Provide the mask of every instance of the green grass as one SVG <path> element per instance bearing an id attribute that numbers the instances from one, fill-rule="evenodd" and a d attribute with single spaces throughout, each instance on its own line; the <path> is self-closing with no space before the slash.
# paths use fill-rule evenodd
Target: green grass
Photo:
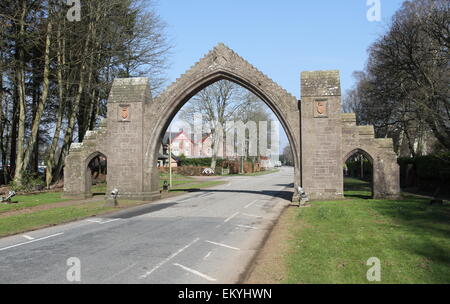
<path id="1" fill-rule="evenodd" d="M 102 200 L 86 203 L 82 204 L 66 206 L 20 214 L 13 215 L 5 217 L 0 217 L 0 237 L 11 235 L 37 229 L 50 226 L 64 223 L 97 215 L 108 213 L 127 208 L 144 204 L 146 202 L 138 201 L 121 200 L 119 208 L 105 206 L 106 202 Z"/>
<path id="2" fill-rule="evenodd" d="M 20 195 L 13 197 L 12 202 L 15 202 L 12 204 L 0 204 L 0 214 L 6 212 L 15 210 L 19 210 L 36 206 L 49 204 L 68 201 L 72 199 L 67 199 L 62 198 L 62 192 L 49 192 L 47 193 L 34 194 L 26 195 Z"/>
<path id="3" fill-rule="evenodd" d="M 24 209 L 42 205 L 67 201 L 69 199 L 62 199 L 61 192 L 47 193 L 18 196 L 13 199 L 21 204 L 0 205 L 0 237 L 6 236 L 72 221 L 106 213 L 112 212 L 116 210 L 140 205 L 146 203 L 141 201 L 133 201 L 119 200 L 119 208 L 106 207 L 104 200 L 83 203 L 75 205 L 54 207 L 54 208 L 43 210 L 33 210 L 22 213 L 6 216 L 1 214 L 10 211 Z M 172 190 L 175 194 L 180 194 L 197 189 L 210 187 L 222 184 L 222 181 L 193 182 L 193 179 L 184 177 L 181 181 L 179 176 L 175 176 L 177 182 Z M 99 184 L 92 187 L 93 193 L 101 193 L 106 191 L 106 184 Z"/>
<path id="4" fill-rule="evenodd" d="M 382 200 L 369 200 L 356 197 L 357 195 L 370 196 L 370 185 L 359 181 L 350 180 L 346 194 L 354 196 L 350 199 L 342 201 L 313 202 L 311 207 L 295 210 L 290 226 L 289 252 L 285 257 L 287 273 L 286 283 L 367 283 L 366 274 L 369 268 L 366 263 L 369 258 L 376 257 L 381 260 L 381 283 L 450 283 L 450 205 L 438 206 L 429 206 L 427 200 L 410 197 L 398 201 Z"/>
<path id="5" fill-rule="evenodd" d="M 92 203 L 74 206 L 70 206 L 55 208 L 28 213 L 15 215 L 3 218 L 0 218 L 0 236 L 4 236 L 18 233 L 42 227 L 54 225 L 86 217 L 105 212 L 114 210 L 114 208 L 104 206 L 105 202 L 95 202 Z"/>

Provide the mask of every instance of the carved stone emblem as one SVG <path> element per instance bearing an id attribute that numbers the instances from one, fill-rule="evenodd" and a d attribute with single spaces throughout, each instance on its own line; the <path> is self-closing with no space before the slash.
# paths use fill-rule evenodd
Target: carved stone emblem
<path id="1" fill-rule="evenodd" d="M 129 121 L 130 117 L 129 105 L 120 105 L 119 110 L 118 117 L 119 115 L 119 120 L 125 121 Z"/>
<path id="2" fill-rule="evenodd" d="M 326 100 L 320 100 L 315 102 L 315 117 L 323 117 L 327 116 L 328 107 L 327 102 Z"/>
<path id="3" fill-rule="evenodd" d="M 124 118 L 124 120 L 128 118 L 129 116 L 129 112 L 128 108 L 122 108 L 121 111 L 121 116 L 123 120 Z"/>
<path id="4" fill-rule="evenodd" d="M 320 101 L 321 102 L 317 102 L 317 110 L 318 114 L 322 115 L 325 114 L 326 114 L 326 102 Z"/>

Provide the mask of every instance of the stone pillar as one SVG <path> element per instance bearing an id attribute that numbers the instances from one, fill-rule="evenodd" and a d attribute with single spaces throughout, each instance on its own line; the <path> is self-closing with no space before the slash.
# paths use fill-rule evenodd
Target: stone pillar
<path id="1" fill-rule="evenodd" d="M 147 78 L 128 78 L 126 79 L 115 79 L 111 91 L 108 101 L 108 116 L 107 120 L 108 136 L 108 144 L 110 152 L 108 160 L 107 188 L 109 193 L 116 187 L 119 191 L 119 197 L 123 198 L 141 200 L 151 200 L 151 194 L 144 191 L 143 157 L 143 121 L 145 108 L 145 104 L 150 101 L 150 95 L 149 82 Z"/>
<path id="2" fill-rule="evenodd" d="M 390 138 L 374 139 L 378 146 L 379 153 L 378 153 L 376 162 L 374 162 L 373 173 L 374 171 L 373 192 L 374 199 L 396 199 L 400 198 L 400 173 L 399 166 L 397 162 L 397 156 L 393 150 L 393 140 Z"/>
<path id="3" fill-rule="evenodd" d="M 343 198 L 343 167 L 341 163 L 342 143 L 341 98 L 340 78 L 339 71 L 315 71 L 301 73 L 301 93 L 302 145 L 302 175 L 303 187 L 311 200 L 332 199 L 339 199 Z"/>
<path id="4" fill-rule="evenodd" d="M 69 155 L 65 157 L 64 178 L 64 197 L 73 198 L 87 198 L 93 195 L 88 192 L 86 185 L 86 170 L 85 166 L 84 155 L 81 150 L 81 144 L 72 144 Z"/>

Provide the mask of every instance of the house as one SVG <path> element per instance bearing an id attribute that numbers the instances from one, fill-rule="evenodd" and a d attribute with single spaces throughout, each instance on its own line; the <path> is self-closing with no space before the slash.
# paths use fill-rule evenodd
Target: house
<path id="1" fill-rule="evenodd" d="M 197 146 L 197 150 L 199 153 L 197 157 L 212 157 L 212 135 L 213 134 L 209 133 L 208 134 L 204 134 L 204 135 L 201 141 Z M 222 158 L 232 158 L 236 157 L 235 149 L 234 145 L 230 145 L 224 142 L 224 137 L 220 137 L 218 145 L 219 145 L 218 150 L 217 157 Z"/>
<path id="2" fill-rule="evenodd" d="M 213 152 L 212 149 L 212 133 L 205 133 L 199 141 L 195 142 L 194 138 L 194 134 L 190 134 L 181 129 L 179 132 L 167 132 L 163 138 L 162 144 L 160 150 L 160 155 L 159 159 L 163 164 L 167 163 L 168 155 L 169 142 L 173 143 L 171 144 L 173 157 L 179 157 L 183 155 L 187 158 L 205 158 L 212 157 Z M 222 136 L 219 140 L 217 158 L 235 158 L 238 156 L 234 145 L 226 143 L 224 138 Z M 265 159 L 265 168 L 273 168 L 277 161 L 279 161 L 279 156 L 270 155 L 270 158 Z"/>
<path id="3" fill-rule="evenodd" d="M 176 133 L 172 132 L 167 132 L 164 137 L 162 144 L 163 154 L 168 154 L 168 147 L 170 141 L 172 143 L 171 148 L 172 146 L 172 154 L 178 157 L 182 155 L 182 154 L 187 157 L 191 157 L 195 155 L 195 144 L 193 140 L 193 136 L 189 134 L 182 130 Z"/>

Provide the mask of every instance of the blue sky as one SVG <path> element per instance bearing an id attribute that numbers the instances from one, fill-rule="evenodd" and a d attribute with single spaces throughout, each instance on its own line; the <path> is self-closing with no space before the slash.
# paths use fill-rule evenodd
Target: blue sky
<path id="1" fill-rule="evenodd" d="M 171 59 L 171 66 L 168 72 L 169 81 L 173 81 L 219 42 L 223 42 L 295 96 L 300 97 L 300 71 L 313 70 L 340 69 L 341 73 L 343 92 L 353 86 L 352 71 L 363 69 L 367 58 L 367 49 L 386 28 L 394 12 L 401 6 L 402 0 L 381 0 L 381 22 L 369 22 L 366 17 L 368 7 L 365 0 L 281 0 L 277 1 L 257 0 L 229 0 L 225 1 L 209 0 L 158 0 L 157 9 L 161 17 L 168 24 L 168 33 L 174 47 Z"/>
<path id="2" fill-rule="evenodd" d="M 156 4 L 160 16 L 168 25 L 167 33 L 174 47 L 171 57 L 171 66 L 168 72 L 168 80 L 172 82 L 188 69 L 218 43 L 223 42 L 264 73 L 296 97 L 300 98 L 300 71 L 337 69 L 341 71 L 341 85 L 344 93 L 354 85 L 353 72 L 364 69 L 367 58 L 367 49 L 387 28 L 392 16 L 400 7 L 404 0 L 381 0 L 381 22 L 368 22 L 367 17 L 368 6 L 366 0 L 283 0 L 276 1 L 258 0 L 229 0 L 225 1 L 209 0 L 159 0 Z M 287 144 L 287 139 L 282 135 L 282 147 Z"/>

